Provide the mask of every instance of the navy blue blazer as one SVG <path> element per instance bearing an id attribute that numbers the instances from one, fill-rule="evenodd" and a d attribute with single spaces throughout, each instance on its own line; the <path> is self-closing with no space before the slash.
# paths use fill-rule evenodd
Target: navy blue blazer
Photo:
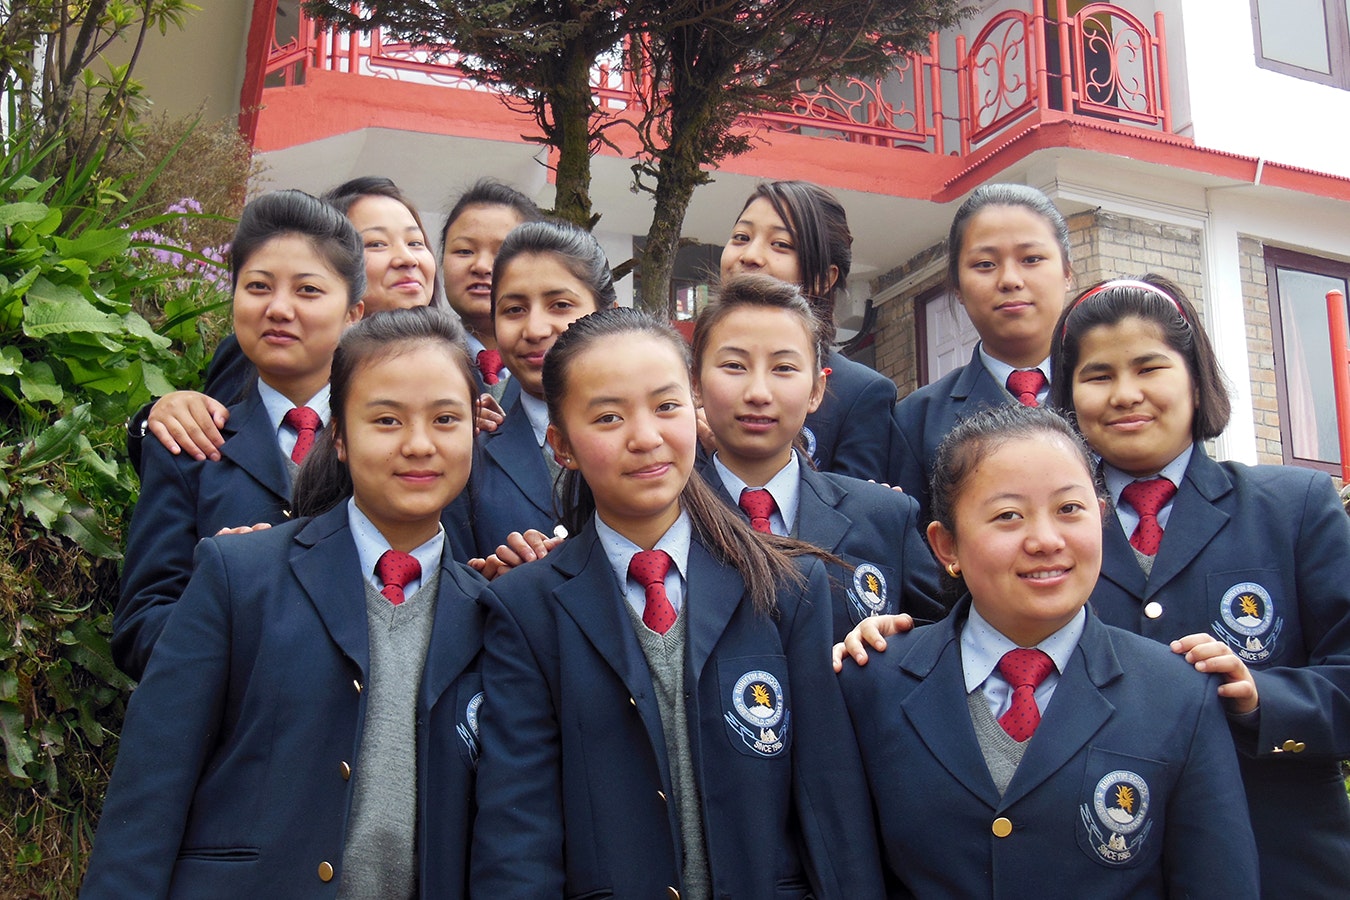
<path id="1" fill-rule="evenodd" d="M 969 714 L 958 636 L 970 609 L 967 597 L 944 622 L 910 631 L 862 668 L 847 664 L 841 678 L 847 706 L 857 731 L 889 872 L 918 897 L 1205 897 L 1248 898 L 1257 896 L 1257 855 L 1242 796 L 1232 789 L 1238 767 L 1217 691 L 1218 680 L 1204 677 L 1165 647 L 1104 625 L 1092 615 L 1004 796 L 1000 796 L 989 773 Z"/>
<path id="2" fill-rule="evenodd" d="M 479 435 L 468 491 L 476 555 L 485 557 L 503 544 L 510 533 L 533 528 L 550 535 L 560 520 L 554 508 L 552 482 L 529 419 L 517 398 L 507 410 L 505 420 L 496 431 Z"/>
<path id="3" fill-rule="evenodd" d="M 379 761 L 362 758 L 360 740 L 366 711 L 369 644 L 364 583 L 344 503 L 326 514 L 266 531 L 204 540 L 197 551 L 197 568 L 129 705 L 114 772 L 81 896 L 208 898 L 337 896 L 353 783 L 344 773 L 378 772 Z M 420 896 L 455 900 L 467 896 L 467 858 L 477 754 L 476 719 L 480 697 L 481 608 L 475 601 L 487 583 L 444 553 L 434 623 L 418 699 L 418 854 Z M 326 883 L 318 875 L 321 862 L 330 863 L 336 875 Z"/>
<path id="4" fill-rule="evenodd" d="M 851 570 L 828 566 L 833 601 L 834 641 L 839 642 L 866 616 L 907 612 L 920 621 L 935 621 L 945 617 L 949 608 L 942 601 L 938 565 L 916 525 L 917 504 L 912 498 L 884 486 L 838 474 L 812 471 L 804 461 L 800 461 L 800 488 L 797 514 L 792 536 L 840 557 L 852 566 Z M 710 457 L 701 457 L 698 468 L 707 482 L 729 506 L 748 521 L 747 517 L 725 487 Z"/>
<path id="5" fill-rule="evenodd" d="M 1233 729 L 1262 863 L 1262 878 L 1267 896 L 1350 896 L 1350 807 L 1340 775 L 1339 761 L 1350 756 L 1350 524 L 1327 475 L 1300 468 L 1214 462 L 1197 444 L 1178 491 L 1151 575 L 1146 580 L 1117 518 L 1106 517 L 1102 573 L 1091 602 L 1104 621 L 1162 642 L 1203 631 L 1225 639 L 1253 671 L 1260 698 L 1259 727 Z"/>
<path id="6" fill-rule="evenodd" d="M 894 406 L 889 460 L 885 482 L 900 487 L 920 503 L 919 527 L 924 528 L 930 520 L 929 483 L 938 446 L 959 420 L 971 416 L 983 408 L 1011 404 L 1015 402 L 1004 386 L 997 383 L 984 366 L 976 347 L 968 364 L 909 394 Z"/>
<path id="7" fill-rule="evenodd" d="M 146 444 L 140 496 L 130 524 L 120 598 L 113 621 L 112 653 L 115 663 L 132 678 L 139 679 L 167 618 L 187 584 L 191 571 L 194 548 L 200 538 L 212 536 L 222 528 L 262 523 L 280 524 L 289 517 L 291 486 L 289 473 L 260 394 L 255 390 L 230 409 L 220 461 L 195 461 L 183 454 L 173 456 L 153 438 Z"/>
<path id="8" fill-rule="evenodd" d="M 495 900 L 548 897 L 661 897 L 681 885 L 682 853 L 665 739 L 650 672 L 593 522 L 544 559 L 504 574 L 487 592 L 484 683 L 491 700 L 482 719 L 484 754 L 480 770 L 472 865 L 473 896 Z M 781 591 L 775 620 L 753 611 L 737 571 L 717 562 L 695 539 L 688 560 L 686 706 L 714 894 L 743 900 L 809 897 L 808 876 L 819 898 L 865 898 L 882 896 L 877 845 L 862 810 L 866 801 L 855 744 L 829 662 L 830 622 L 824 569 L 812 559 L 803 588 Z M 765 686 L 778 722 L 747 717 L 743 695 L 754 685 Z"/>
<path id="9" fill-rule="evenodd" d="M 884 475 L 889 451 L 890 433 L 890 413 L 896 399 L 896 386 L 892 380 L 863 364 L 849 359 L 837 351 L 832 351 L 825 364 L 833 370 L 827 381 L 825 395 L 817 410 L 807 416 L 803 433 L 808 452 L 818 470 L 835 472 L 863 479 L 880 480 Z"/>

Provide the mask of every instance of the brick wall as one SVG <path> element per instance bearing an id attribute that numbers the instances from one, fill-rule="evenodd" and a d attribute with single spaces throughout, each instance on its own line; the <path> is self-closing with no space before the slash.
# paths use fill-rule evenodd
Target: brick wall
<path id="1" fill-rule="evenodd" d="M 1279 464 L 1283 461 L 1275 371 L 1273 339 L 1263 244 L 1256 238 L 1239 235 L 1239 255 L 1244 317 L 1248 348 L 1254 422 L 1259 463 Z"/>

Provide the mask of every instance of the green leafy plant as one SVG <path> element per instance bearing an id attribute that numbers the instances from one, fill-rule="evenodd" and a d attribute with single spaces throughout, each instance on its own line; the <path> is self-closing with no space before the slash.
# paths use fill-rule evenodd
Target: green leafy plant
<path id="1" fill-rule="evenodd" d="M 222 305 L 220 253 L 174 244 L 184 221 L 197 214 L 185 208 L 129 221 L 126 211 L 138 209 L 143 187 L 159 174 L 153 169 L 136 190 L 100 174 L 100 157 L 55 177 L 34 178 L 45 153 L 19 138 L 0 160 L 0 271 L 0 620 L 6 624 L 0 648 L 0 846 L 11 850 L 0 872 L 0 894 L 68 895 L 79 877 L 111 766 L 111 749 L 131 684 L 110 661 L 109 643 L 123 525 L 136 499 L 138 482 L 124 456 L 125 419 L 153 396 L 198 383 L 209 349 L 201 330 L 201 312 Z"/>

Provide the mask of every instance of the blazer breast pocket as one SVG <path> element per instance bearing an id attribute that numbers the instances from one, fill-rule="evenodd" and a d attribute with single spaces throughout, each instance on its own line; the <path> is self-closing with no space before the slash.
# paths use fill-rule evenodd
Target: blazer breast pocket
<path id="1" fill-rule="evenodd" d="M 831 577 L 837 582 L 834 586 L 836 591 L 843 589 L 850 618 L 855 625 L 871 615 L 891 614 L 898 612 L 900 581 L 892 567 L 846 554 L 842 557 L 855 568 L 851 570 L 832 568 Z"/>
<path id="2" fill-rule="evenodd" d="M 1262 668 L 1273 665 L 1302 665 L 1305 660 L 1291 655 L 1301 643 L 1297 634 L 1289 632 L 1289 618 L 1298 619 L 1291 592 L 1287 590 L 1283 573 L 1277 569 L 1245 569 L 1209 573 L 1207 577 L 1207 608 L 1213 633 L 1227 644 L 1249 667 Z"/>
<path id="3" fill-rule="evenodd" d="M 792 714 L 786 670 L 786 658 L 780 654 L 719 660 L 717 664 L 719 696 L 728 738 L 738 751 L 748 756 L 770 759 L 783 756 L 791 746 L 791 726 Z"/>
<path id="4" fill-rule="evenodd" d="M 460 756 L 469 770 L 475 770 L 482 751 L 479 734 L 479 720 L 484 697 L 481 675 L 475 671 L 462 675 L 455 690 L 454 703 L 455 730 L 459 739 Z"/>
<path id="5" fill-rule="evenodd" d="M 1153 863 L 1158 859 L 1163 840 L 1161 819 L 1165 816 L 1170 782 L 1167 764 L 1154 760 L 1089 747 L 1076 818 L 1077 839 L 1081 850 L 1092 860 L 1107 868 L 1130 868 Z"/>

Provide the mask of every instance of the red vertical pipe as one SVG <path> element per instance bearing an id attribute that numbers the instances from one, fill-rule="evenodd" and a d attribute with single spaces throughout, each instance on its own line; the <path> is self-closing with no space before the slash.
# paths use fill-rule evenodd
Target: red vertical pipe
<path id="1" fill-rule="evenodd" d="M 934 139 L 934 153 L 938 156 L 945 156 L 944 131 L 945 131 L 942 98 L 942 85 L 939 65 L 940 45 L 939 32 L 931 32 L 929 40 L 929 57 L 925 64 L 930 83 L 932 123 Z"/>
<path id="2" fill-rule="evenodd" d="M 1337 421 L 1343 483 L 1350 483 L 1350 324 L 1347 320 L 1347 310 L 1344 292 L 1332 289 L 1326 295 L 1328 323 L 1329 327 Z"/>
<path id="3" fill-rule="evenodd" d="M 1164 133 L 1172 133 L 1169 72 L 1167 58 L 1166 38 L 1163 12 L 1159 11 L 1155 13 L 1155 42 L 1157 49 L 1156 57 L 1157 61 L 1158 94 L 1161 117 L 1161 125 Z"/>
<path id="4" fill-rule="evenodd" d="M 254 0 L 247 42 L 245 71 L 241 90 L 238 123 L 240 133 L 252 147 L 255 140 L 268 59 L 275 37 L 275 22 L 278 0 Z"/>

